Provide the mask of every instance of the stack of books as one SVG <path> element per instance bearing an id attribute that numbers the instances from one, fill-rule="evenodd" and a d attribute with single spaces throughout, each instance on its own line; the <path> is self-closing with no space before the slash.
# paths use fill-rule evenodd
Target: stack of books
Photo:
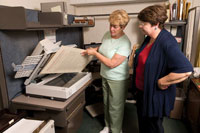
<path id="1" fill-rule="evenodd" d="M 75 16 L 74 19 L 73 24 L 85 24 L 91 26 L 95 25 L 94 24 L 94 18 L 92 17 L 83 17 Z"/>
<path id="2" fill-rule="evenodd" d="M 168 21 L 184 21 L 188 18 L 188 14 L 190 6 L 191 6 L 191 2 L 187 2 L 187 0 L 177 0 L 173 3 L 169 3 L 167 7 L 168 9 L 167 8 L 168 14 L 168 19 L 169 17 Z"/>

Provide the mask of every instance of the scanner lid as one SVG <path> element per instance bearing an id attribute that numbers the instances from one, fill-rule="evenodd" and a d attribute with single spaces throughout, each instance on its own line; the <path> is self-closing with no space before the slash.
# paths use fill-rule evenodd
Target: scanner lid
<path id="1" fill-rule="evenodd" d="M 74 48 L 74 45 L 64 45 L 60 46 L 62 42 L 59 42 L 55 44 L 49 40 L 45 39 L 41 41 L 40 41 L 34 50 L 30 57 L 27 57 L 20 66 L 22 66 L 23 67 L 18 69 L 16 75 L 21 75 L 18 78 L 29 71 L 29 72 L 30 73 L 23 77 L 29 77 L 25 82 L 24 84 L 27 85 L 36 78 L 42 75 L 61 73 L 59 74 L 66 73 L 77 73 L 82 72 L 82 71 L 86 66 L 93 58 L 93 56 L 82 56 L 81 53 L 84 50 L 79 48 Z M 33 61 L 37 56 L 37 63 L 36 60 L 33 67 Z M 16 70 L 17 66 L 13 65 Z M 31 61 L 28 59 L 31 58 Z"/>

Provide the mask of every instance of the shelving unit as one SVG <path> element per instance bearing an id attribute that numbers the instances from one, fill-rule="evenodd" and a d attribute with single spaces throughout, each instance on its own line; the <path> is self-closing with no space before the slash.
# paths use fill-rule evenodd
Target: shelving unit
<path id="1" fill-rule="evenodd" d="M 172 21 L 165 23 L 165 25 L 166 29 L 168 27 L 170 27 L 170 31 L 171 33 L 174 27 L 176 30 L 176 35 L 173 36 L 180 38 L 181 38 L 181 42 L 179 43 L 178 41 L 178 43 L 180 46 L 181 51 L 184 52 L 183 50 L 184 48 L 184 44 L 185 34 L 185 30 L 187 22 L 185 21 Z"/>
<path id="2" fill-rule="evenodd" d="M 90 25 L 86 23 L 81 24 L 77 24 L 71 23 L 67 25 L 63 24 L 63 18 L 64 20 L 62 13 L 58 12 L 49 12 L 44 14 L 39 11 L 34 10 L 30 10 L 26 9 L 23 7 L 4 7 L 0 8 L 0 16 L 1 20 L 0 25 L 0 30 L 42 30 L 50 28 L 58 29 L 61 28 L 80 27 L 92 27 L 96 24 L 94 23 L 91 25 Z M 71 19 L 72 19 L 72 17 L 68 18 Z M 40 19 L 41 19 L 42 22 L 40 22 Z M 40 17 L 45 17 L 43 18 Z"/>
<path id="3" fill-rule="evenodd" d="M 39 24 L 41 25 L 33 25 L 29 26 L 24 30 L 28 31 L 41 30 L 55 29 L 70 28 L 75 28 L 84 27 L 82 28 L 87 27 L 92 27 L 95 25 L 90 26 L 92 25 L 81 24 L 77 24 L 65 25 L 62 26 L 60 25 L 43 25 Z"/>
<path id="4" fill-rule="evenodd" d="M 176 26 L 185 26 L 186 25 L 186 21 L 171 21 L 166 23 L 165 24 L 165 25 Z"/>

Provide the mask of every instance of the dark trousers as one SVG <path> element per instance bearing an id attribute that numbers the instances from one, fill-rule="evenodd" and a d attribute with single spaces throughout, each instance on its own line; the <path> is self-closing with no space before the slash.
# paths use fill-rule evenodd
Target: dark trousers
<path id="1" fill-rule="evenodd" d="M 143 93 L 142 91 L 138 91 L 137 95 L 136 96 L 137 104 L 136 102 L 137 110 L 138 119 L 139 129 L 139 133 L 164 133 L 164 129 L 162 124 L 163 122 L 163 118 L 155 117 L 144 117 L 142 111 L 143 113 Z"/>

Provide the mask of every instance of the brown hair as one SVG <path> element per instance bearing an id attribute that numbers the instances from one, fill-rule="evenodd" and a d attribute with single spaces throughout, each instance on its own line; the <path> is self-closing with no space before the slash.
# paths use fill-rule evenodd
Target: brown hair
<path id="1" fill-rule="evenodd" d="M 145 8 L 141 11 L 140 12 L 138 15 L 138 19 L 144 22 L 149 22 L 151 25 L 155 25 L 159 23 L 159 28 L 161 28 L 161 30 L 164 26 L 164 24 L 168 17 L 167 18 L 167 14 L 166 7 L 163 5 L 152 5 L 154 6 L 149 6 Z"/>
<path id="2" fill-rule="evenodd" d="M 122 9 L 120 10 L 116 10 L 111 13 L 109 17 L 109 22 L 114 25 L 118 25 L 123 26 L 125 27 L 128 23 L 130 19 L 126 11 Z"/>

